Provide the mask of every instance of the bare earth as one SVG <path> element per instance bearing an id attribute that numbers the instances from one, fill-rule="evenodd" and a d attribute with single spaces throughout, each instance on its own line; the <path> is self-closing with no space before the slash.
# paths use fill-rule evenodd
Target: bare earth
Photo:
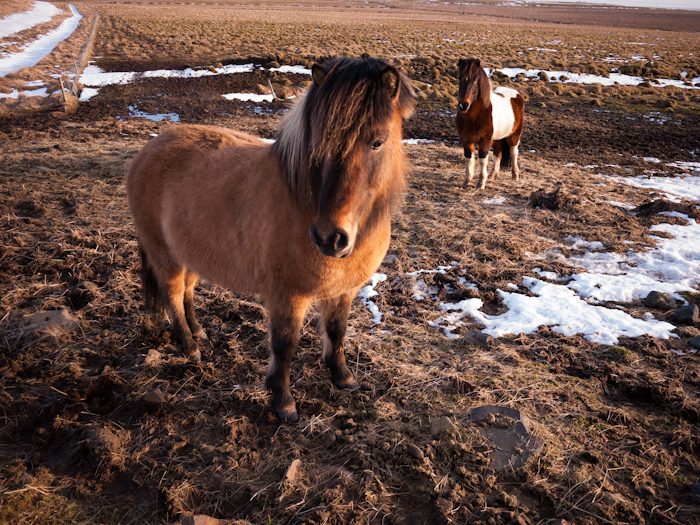
<path id="1" fill-rule="evenodd" d="M 437 287 L 442 301 L 481 297 L 487 315 L 506 312 L 497 291 L 542 271 L 572 272 L 559 263 L 533 259 L 571 235 L 602 242 L 610 252 L 652 248 L 651 225 L 684 220 L 654 213 L 634 215 L 610 202 L 640 205 L 660 199 L 659 194 L 600 179 L 585 165 L 610 166 L 597 170 L 628 177 L 663 169 L 642 158 L 697 162 L 700 101 L 697 90 L 613 87 L 601 89 L 544 83 L 509 83 L 527 95 L 526 126 L 521 145 L 522 181 L 512 181 L 506 172 L 483 191 L 461 189 L 464 161 L 454 126 L 453 58 L 463 51 L 504 66 L 526 47 L 511 43 L 501 48 L 466 47 L 400 59 L 399 63 L 422 87 L 416 114 L 405 124 L 405 136 L 436 141 L 405 148 L 412 166 L 404 205 L 396 217 L 389 255 L 379 270 L 388 276 L 373 299 L 385 317 L 378 327 L 359 298 L 352 308 L 346 351 L 362 390 L 348 393 L 335 390 L 321 361 L 315 314 L 309 315 L 291 377 L 301 419 L 296 425 L 282 425 L 271 415 L 264 385 L 268 351 L 266 315 L 259 301 L 201 282 L 196 295 L 197 312 L 209 337 L 202 366 L 189 365 L 171 338 L 168 321 L 143 315 L 136 239 L 125 201 L 123 181 L 128 162 L 152 135 L 176 124 L 129 117 L 129 105 L 148 113 L 178 113 L 181 122 L 224 125 L 269 138 L 291 101 L 256 104 L 224 100 L 221 93 L 258 91 L 271 81 L 277 93 L 298 94 L 309 77 L 265 71 L 182 80 L 154 79 L 101 88 L 99 95 L 69 114 L 56 106 L 33 109 L 7 103 L 0 119 L 0 523 L 95 524 L 180 523 L 185 516 L 206 515 L 230 523 L 401 523 L 700 524 L 700 356 L 690 353 L 689 339 L 700 335 L 700 324 L 678 326 L 675 339 L 623 338 L 613 347 L 541 328 L 536 334 L 507 336 L 483 345 L 467 333 L 481 328 L 474 320 L 453 339 L 428 324 L 443 314 L 432 299 L 416 300 L 410 272 L 456 263 L 446 274 L 421 274 L 427 285 Z M 319 2 L 304 7 L 272 2 L 248 7 L 230 2 L 158 3 L 91 1 L 102 17 L 93 52 L 105 70 L 136 71 L 252 60 L 285 63 L 316 60 L 355 45 L 344 31 L 315 41 L 315 30 L 345 24 L 341 10 L 357 11 L 373 31 L 393 32 L 401 22 L 415 35 L 449 32 L 460 7 L 421 3 L 370 4 Z M 485 5 L 465 6 L 477 21 L 464 32 L 543 32 L 531 40 L 580 38 L 587 32 L 610 35 L 606 45 L 651 34 L 657 53 L 700 71 L 694 52 L 700 14 L 641 10 Z M 506 453 L 517 465 L 501 471 L 488 434 L 515 422 L 503 417 L 472 423 L 471 410 L 488 404 L 519 410 L 542 446 L 530 453 L 522 443 Z M 66 309 L 76 324 L 50 334 L 30 324 L 33 313 Z M 572 50 L 528 56 L 532 66 L 579 65 Z M 639 300 L 615 306 L 634 316 L 669 320 L 671 312 L 646 308 Z M 534 208 L 531 197 L 539 190 L 559 193 L 558 206 Z M 380 55 L 386 34 L 373 39 L 367 30 L 356 40 Z M 456 428 L 433 435 L 430 422 L 447 416 Z M 207 32 L 215 11 L 228 20 L 219 36 Z M 286 37 L 291 14 L 305 27 L 295 42 Z M 674 206 L 700 221 L 698 206 L 682 201 Z M 256 34 L 251 21 L 264 12 L 265 31 Z M 66 49 L 80 50 L 91 20 L 79 40 L 66 42 Z M 293 480 L 284 477 L 295 458 L 301 461 Z M 308 49 L 275 57 L 275 47 Z M 700 290 L 682 294 L 691 303 L 700 304 Z M 460 276 L 477 285 L 478 292 L 464 286 Z M 487 200 L 505 196 L 503 205 Z"/>

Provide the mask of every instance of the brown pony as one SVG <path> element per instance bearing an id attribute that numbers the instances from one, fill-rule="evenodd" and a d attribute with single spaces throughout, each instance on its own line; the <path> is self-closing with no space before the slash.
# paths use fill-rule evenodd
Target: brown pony
<path id="1" fill-rule="evenodd" d="M 492 91 L 488 77 L 482 68 L 479 59 L 459 59 L 459 99 L 456 126 L 467 159 L 466 176 L 463 185 L 466 189 L 473 178 L 477 149 L 480 163 L 480 176 L 477 188 L 484 189 L 488 178 L 487 171 L 488 153 L 493 146 L 494 160 L 491 176 L 496 179 L 500 171 L 502 156 L 505 166 L 509 160 L 512 164 L 512 179 L 519 180 L 518 155 L 518 147 L 523 130 L 524 116 L 524 99 L 516 90 L 505 87 L 497 87 Z"/>
<path id="2" fill-rule="evenodd" d="M 394 67 L 379 59 L 338 58 L 312 68 L 313 84 L 284 119 L 275 144 L 266 144 L 257 138 L 222 128 L 187 125 L 176 126 L 150 141 L 132 160 L 125 185 L 141 251 L 144 299 L 149 310 L 166 306 L 185 355 L 198 362 L 201 356 L 194 339 L 208 338 L 195 316 L 193 292 L 199 276 L 241 293 L 261 294 L 268 312 L 271 337 L 271 357 L 265 386 L 272 392 L 272 409 L 282 421 L 296 421 L 298 416 L 290 389 L 290 366 L 299 341 L 302 322 L 311 302 L 317 302 L 322 316 L 323 356 L 334 384 L 340 389 L 356 389 L 358 384 L 346 364 L 343 346 L 350 306 L 360 287 L 376 271 L 386 252 L 390 241 L 390 212 L 404 191 L 406 168 L 401 144 L 403 120 L 413 112 L 414 96 L 410 81 Z"/>

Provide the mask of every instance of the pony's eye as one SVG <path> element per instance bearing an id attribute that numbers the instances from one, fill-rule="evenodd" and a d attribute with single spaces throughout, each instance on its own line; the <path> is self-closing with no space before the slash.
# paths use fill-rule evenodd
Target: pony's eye
<path id="1" fill-rule="evenodd" d="M 384 143 L 384 141 L 382 140 L 375 140 L 372 144 L 372 149 L 375 150 L 379 150 L 382 146 Z"/>

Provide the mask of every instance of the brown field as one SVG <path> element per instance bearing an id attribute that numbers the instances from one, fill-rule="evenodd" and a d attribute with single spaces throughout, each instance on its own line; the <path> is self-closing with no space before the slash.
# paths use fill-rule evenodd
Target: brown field
<path id="1" fill-rule="evenodd" d="M 700 146 L 700 90 L 657 87 L 652 79 L 700 76 L 700 12 L 652 11 L 616 8 L 505 6 L 492 2 L 461 6 L 418 2 L 257 2 L 253 5 L 222 0 L 125 2 L 95 0 L 75 7 L 89 9 L 77 32 L 34 68 L 0 80 L 5 93 L 59 65 L 65 71 L 85 43 L 96 10 L 101 18 L 92 53 L 104 71 L 132 71 L 254 62 L 261 65 L 305 64 L 339 54 L 369 54 L 394 59 L 416 83 L 419 98 L 416 113 L 405 125 L 405 136 L 437 141 L 405 147 L 412 166 L 405 203 L 395 218 L 392 242 L 374 300 L 385 318 L 378 327 L 359 298 L 351 311 L 346 351 L 363 390 L 349 393 L 333 389 L 321 360 L 315 313 L 309 315 L 291 374 L 301 420 L 295 425 L 281 425 L 270 413 L 264 384 L 268 350 L 266 314 L 259 301 L 201 282 L 196 297 L 197 312 L 209 336 L 202 366 L 189 365 L 171 338 L 168 321 L 143 315 L 136 241 L 122 186 L 128 162 L 152 135 L 176 124 L 130 117 L 130 106 L 147 113 L 177 113 L 181 122 L 220 124 L 271 138 L 290 101 L 257 104 L 223 100 L 222 93 L 265 91 L 269 81 L 282 99 L 301 92 L 309 77 L 265 71 L 182 80 L 160 78 L 101 88 L 98 96 L 66 113 L 59 99 L 4 101 L 0 112 L 0 524 L 176 524 L 186 516 L 205 515 L 239 525 L 276 523 L 700 524 L 700 355 L 689 353 L 688 339 L 700 335 L 700 325 L 678 326 L 676 339 L 622 338 L 617 346 L 602 345 L 542 328 L 535 334 L 503 337 L 481 346 L 466 331 L 481 328 L 474 320 L 453 339 L 428 324 L 442 314 L 435 301 L 414 299 L 412 272 L 455 263 L 453 272 L 420 276 L 444 301 L 480 297 L 487 315 L 506 312 L 497 290 L 538 275 L 533 269 L 571 273 L 561 263 L 532 259 L 571 235 L 602 242 L 611 253 L 652 248 L 651 225 L 684 219 L 630 213 L 610 202 L 642 205 L 660 195 L 609 181 L 605 187 L 586 165 L 606 166 L 605 172 L 634 177 L 657 167 L 642 158 L 696 162 Z M 496 78 L 526 95 L 526 125 L 521 148 L 522 181 L 514 182 L 506 172 L 480 192 L 460 188 L 465 166 L 454 125 L 456 59 L 476 55 L 489 67 L 524 67 L 609 74 L 614 66 L 648 78 L 647 85 L 607 87 Z M 521 411 L 544 446 L 522 467 L 498 471 L 490 442 L 470 418 L 472 408 L 493 404 Z M 64 333 L 48 334 L 29 324 L 33 313 L 66 308 L 77 323 Z M 558 189 L 565 198 L 558 209 L 534 208 L 532 194 Z M 670 312 L 649 309 L 639 300 L 617 305 L 633 316 L 668 319 Z M 456 429 L 433 437 L 429 422 L 446 415 Z M 17 0 L 10 9 L 0 2 L 0 17 L 28 7 Z M 302 461 L 293 483 L 284 479 L 293 460 Z M 677 204 L 700 222 L 696 204 Z M 682 294 L 692 303 L 700 304 L 700 290 Z M 476 292 L 462 285 L 459 276 L 479 286 Z M 505 196 L 502 206 L 486 200 Z M 149 403 L 157 388 L 164 397 Z"/>

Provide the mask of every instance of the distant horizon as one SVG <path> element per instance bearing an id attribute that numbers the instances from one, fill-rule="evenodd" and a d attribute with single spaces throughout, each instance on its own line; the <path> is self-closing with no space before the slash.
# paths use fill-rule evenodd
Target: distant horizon
<path id="1" fill-rule="evenodd" d="M 667 9 L 690 10 L 696 11 L 700 10 L 700 0 L 521 0 L 525 3 L 531 4 L 544 3 L 568 3 L 591 4 L 604 4 L 625 7 L 634 7 L 656 9 Z"/>

